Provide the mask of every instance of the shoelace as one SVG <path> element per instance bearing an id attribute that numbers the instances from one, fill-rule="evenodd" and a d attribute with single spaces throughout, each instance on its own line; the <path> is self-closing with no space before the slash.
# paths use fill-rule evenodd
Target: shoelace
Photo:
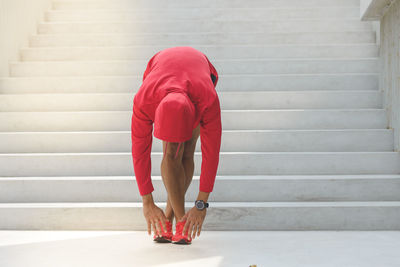
<path id="1" fill-rule="evenodd" d="M 182 235 L 183 227 L 183 225 L 181 224 L 177 224 L 176 230 L 177 234 Z"/>
<path id="2" fill-rule="evenodd" d="M 167 220 L 166 224 L 166 228 L 168 229 L 165 229 L 167 232 L 172 231 L 172 226 Z"/>
<path id="3" fill-rule="evenodd" d="M 166 228 L 165 230 L 161 222 L 160 223 L 161 229 L 166 231 L 167 232 L 172 231 L 172 224 L 168 221 L 166 221 Z"/>
<path id="4" fill-rule="evenodd" d="M 184 235 L 183 233 L 183 229 L 185 224 L 183 223 L 181 224 L 177 224 L 176 229 L 176 234 L 184 236 L 183 235 Z M 187 236 L 187 232 L 186 234 L 185 236 Z M 187 231 L 188 233 L 188 230 Z"/>

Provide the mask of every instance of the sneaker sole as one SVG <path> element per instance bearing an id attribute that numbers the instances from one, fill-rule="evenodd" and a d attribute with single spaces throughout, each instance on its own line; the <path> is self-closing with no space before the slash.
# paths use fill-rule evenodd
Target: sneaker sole
<path id="1" fill-rule="evenodd" d="M 157 237 L 154 239 L 152 240 L 159 243 L 171 243 L 172 241 L 172 240 L 167 239 L 163 237 Z"/>
<path id="2" fill-rule="evenodd" d="M 181 239 L 178 241 L 174 241 L 171 243 L 178 244 L 191 244 L 191 242 L 187 242 L 185 239 Z"/>

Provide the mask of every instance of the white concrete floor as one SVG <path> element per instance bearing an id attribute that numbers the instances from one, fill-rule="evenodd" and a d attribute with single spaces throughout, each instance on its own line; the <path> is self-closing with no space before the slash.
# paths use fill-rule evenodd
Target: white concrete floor
<path id="1" fill-rule="evenodd" d="M 205 266 L 209 267 L 240 266 L 246 267 L 254 263 L 257 267 L 266 266 L 314 266 L 323 267 L 327 266 L 342 267 L 389 267 L 400 266 L 400 231 L 234 231 L 202 231 L 201 235 L 193 240 L 191 245 L 179 245 L 168 243 L 155 243 L 146 232 L 136 231 L 0 231 L 0 267 L 31 267 L 94 266 L 98 267 L 147 266 Z"/>

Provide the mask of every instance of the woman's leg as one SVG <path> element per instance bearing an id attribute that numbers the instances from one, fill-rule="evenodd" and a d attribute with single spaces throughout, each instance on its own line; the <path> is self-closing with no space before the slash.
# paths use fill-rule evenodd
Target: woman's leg
<path id="1" fill-rule="evenodd" d="M 183 189 L 183 211 L 184 213 L 184 196 L 192 180 L 194 171 L 194 153 L 196 146 L 197 140 L 200 134 L 200 128 L 198 125 L 193 131 L 192 138 L 180 146 L 180 152 L 179 152 L 176 160 L 181 159 L 181 163 L 185 174 Z M 167 200 L 167 204 L 165 212 L 166 217 L 172 222 L 174 217 L 174 211 L 173 206 L 171 202 L 170 193 L 168 192 L 167 183 L 169 184 L 168 178 L 171 177 L 180 177 L 180 167 L 178 166 L 173 167 L 174 164 L 179 165 L 179 161 L 171 160 L 171 156 L 174 157 L 176 152 L 177 147 L 177 143 L 168 143 L 167 151 L 164 159 L 166 158 L 169 153 L 169 156 L 167 160 L 162 162 L 161 167 L 161 171 L 164 183 L 167 189 L 168 196 Z M 165 148 L 165 143 L 163 140 L 163 151 Z M 177 181 L 179 184 L 180 179 L 178 178 Z M 183 150 L 183 154 L 181 155 L 181 150 Z M 181 218 L 181 216 L 175 216 L 176 217 Z M 168 167 L 168 164 L 173 165 Z M 175 175 L 173 170 L 176 170 Z M 167 175 L 168 172 L 171 175 Z M 178 205 L 182 206 L 182 204 Z"/>
<path id="2" fill-rule="evenodd" d="M 200 127 L 199 125 L 193 130 L 193 134 L 191 139 L 185 142 L 183 155 L 182 160 L 183 165 L 185 170 L 186 177 L 185 184 L 185 194 L 192 180 L 194 172 L 195 165 L 194 164 L 194 156 L 196 145 L 200 132 Z"/>
<path id="3" fill-rule="evenodd" d="M 168 195 L 168 200 L 174 212 L 174 216 L 177 221 L 181 219 L 185 213 L 184 204 L 184 193 L 185 179 L 186 179 L 184 170 L 182 162 L 182 157 L 184 144 L 180 144 L 180 148 L 178 152 L 176 159 L 175 154 L 178 148 L 178 143 L 168 142 L 168 144 L 161 165 L 161 174 L 163 181 L 165 187 Z M 166 217 L 171 216 L 168 214 L 166 214 Z"/>

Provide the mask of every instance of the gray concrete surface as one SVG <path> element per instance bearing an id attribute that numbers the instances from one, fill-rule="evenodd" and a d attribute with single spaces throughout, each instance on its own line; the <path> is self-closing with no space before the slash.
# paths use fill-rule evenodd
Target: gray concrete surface
<path id="1" fill-rule="evenodd" d="M 31 267 L 94 266 L 98 267 L 107 266 L 119 267 L 126 266 L 201 266 L 214 267 L 249 266 L 254 263 L 257 267 L 266 266 L 282 266 L 355 267 L 400 266 L 400 231 L 235 231 L 205 231 L 198 237 L 194 239 L 191 245 L 179 245 L 168 243 L 155 243 L 146 232 L 136 231 L 8 231 L 0 231 L 0 267 Z"/>

